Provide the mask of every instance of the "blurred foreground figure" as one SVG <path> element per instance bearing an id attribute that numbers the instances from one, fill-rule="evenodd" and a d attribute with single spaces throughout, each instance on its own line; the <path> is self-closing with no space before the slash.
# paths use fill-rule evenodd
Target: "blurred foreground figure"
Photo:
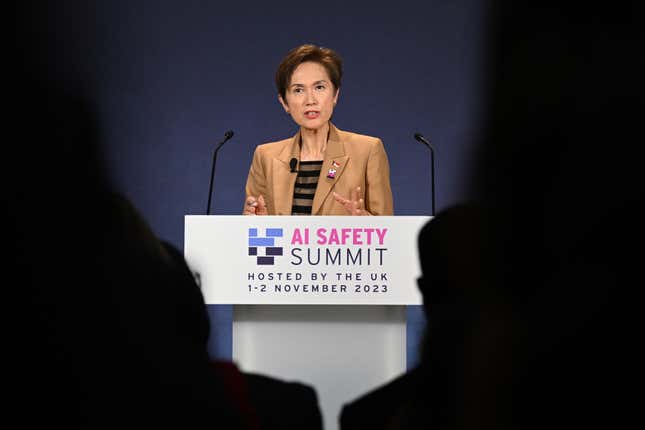
<path id="1" fill-rule="evenodd" d="M 387 424 L 368 428 L 415 429 L 525 429 L 602 427 L 619 428 L 635 421 L 637 383 L 643 362 L 638 350 L 637 288 L 644 283 L 640 264 L 644 228 L 641 127 L 643 110 L 642 7 L 636 2 L 620 2 L 609 5 L 580 7 L 558 2 L 522 2 L 500 1 L 495 3 L 490 51 L 488 107 L 477 166 L 472 182 L 475 199 L 472 209 L 453 208 L 442 212 L 423 229 L 419 245 L 431 250 L 420 284 L 430 319 L 421 369 L 407 386 L 408 391 L 390 398 L 396 412 L 387 413 Z"/>
<path id="2" fill-rule="evenodd" d="M 86 104 L 76 98 L 33 81 L 27 82 L 16 112 L 20 131 L 17 163 L 28 168 L 21 172 L 9 195 L 13 260 L 12 271 L 29 297 L 19 324 L 24 348 L 21 402 L 38 410 L 22 416 L 22 426 L 30 428 L 38 424 L 63 424 L 72 428 L 110 428 L 136 426 L 146 428 L 192 428 L 215 422 L 227 428 L 248 428 L 242 416 L 244 409 L 229 393 L 229 389 L 210 363 L 206 347 L 209 326 L 201 295 L 188 270 L 175 260 L 154 236 L 129 203 L 110 192 L 103 179 L 97 148 L 95 122 Z"/>
<path id="3" fill-rule="evenodd" d="M 98 115 L 94 111 L 95 96 L 75 84 L 81 59 L 65 57 L 51 40 L 66 46 L 66 39 L 48 39 L 54 29 L 74 22 L 50 22 L 46 7 L 25 2 L 17 19 L 19 50 L 9 87 L 10 103 L 6 134 L 13 136 L 4 158 L 4 205 L 6 246 L 9 264 L 3 274 L 3 286 L 19 293 L 22 298 L 14 302 L 18 317 L 10 323 L 17 342 L 10 350 L 17 363 L 8 368 L 17 381 L 10 388 L 12 407 L 8 408 L 21 428 L 57 427 L 91 429 L 138 428 L 279 430 L 322 427 L 315 392 L 307 386 L 239 372 L 232 363 L 212 362 L 207 353 L 209 322 L 203 298 L 179 250 L 157 239 L 132 204 L 112 191 L 103 166 Z M 298 408 L 290 411 L 270 407 L 273 401 L 258 401 L 264 397 L 281 398 Z"/>
<path id="4" fill-rule="evenodd" d="M 510 313 L 486 312 L 474 325 L 476 331 L 464 371 L 466 380 L 463 419 L 463 428 L 540 428 L 555 426 L 583 428 L 591 425 L 615 428 L 628 419 L 633 399 L 623 387 L 641 368 L 634 359 L 635 315 L 628 310 L 633 303 L 633 286 L 644 284 L 634 246 L 643 243 L 643 182 L 640 175 L 643 147 L 637 143 L 644 104 L 642 85 L 642 7 L 636 2 L 617 2 L 610 5 L 577 7 L 571 4 L 503 1 L 498 3 L 498 23 L 493 41 L 488 128 L 481 146 L 479 169 L 473 181 L 482 206 L 490 212 L 491 252 L 497 256 L 499 297 L 510 306 Z M 511 329 L 512 336 L 500 336 L 501 331 L 493 328 L 501 323 Z"/>

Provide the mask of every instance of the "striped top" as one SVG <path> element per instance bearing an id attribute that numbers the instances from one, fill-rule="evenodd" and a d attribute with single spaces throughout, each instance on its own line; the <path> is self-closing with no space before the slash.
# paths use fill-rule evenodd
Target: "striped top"
<path id="1" fill-rule="evenodd" d="M 318 161 L 300 161 L 294 191 L 292 209 L 292 215 L 311 215 L 314 196 L 323 162 L 323 160 Z"/>

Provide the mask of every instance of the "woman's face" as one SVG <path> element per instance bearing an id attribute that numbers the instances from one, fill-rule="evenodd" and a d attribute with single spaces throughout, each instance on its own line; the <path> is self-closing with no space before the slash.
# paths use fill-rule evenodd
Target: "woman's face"
<path id="1" fill-rule="evenodd" d="M 312 130 L 319 129 L 327 124 L 333 114 L 333 110 L 338 98 L 338 91 L 332 83 L 324 66 L 315 62 L 303 62 L 295 69 L 291 77 L 291 81 L 286 91 L 286 101 L 280 95 L 279 99 L 286 112 L 290 114 L 295 122 L 303 128 Z"/>

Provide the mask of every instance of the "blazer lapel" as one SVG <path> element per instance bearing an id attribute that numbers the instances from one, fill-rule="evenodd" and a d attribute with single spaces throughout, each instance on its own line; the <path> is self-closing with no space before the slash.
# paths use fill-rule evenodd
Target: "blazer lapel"
<path id="1" fill-rule="evenodd" d="M 273 160 L 273 199 L 275 207 L 273 212 L 277 215 L 290 215 L 295 183 L 297 174 L 290 172 L 290 160 L 293 158 L 299 159 L 300 145 L 300 130 L 294 137 L 290 145 L 286 145 L 277 156 Z"/>
<path id="2" fill-rule="evenodd" d="M 339 131 L 330 121 L 330 129 L 325 156 L 321 170 L 312 207 L 312 214 L 318 215 L 322 205 L 329 195 L 336 182 L 343 174 L 349 158 L 345 153 L 344 143 L 341 140 Z"/>

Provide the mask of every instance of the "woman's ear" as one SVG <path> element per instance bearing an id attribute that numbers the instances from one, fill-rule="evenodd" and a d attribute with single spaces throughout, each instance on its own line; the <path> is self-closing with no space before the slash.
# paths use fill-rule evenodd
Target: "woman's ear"
<path id="1" fill-rule="evenodd" d="M 290 112 L 287 103 L 286 103 L 281 95 L 278 95 L 278 99 L 280 103 L 283 107 L 286 113 L 288 113 Z"/>
<path id="2" fill-rule="evenodd" d="M 340 88 L 336 89 L 336 92 L 333 99 L 333 104 L 336 105 L 339 95 L 340 89 L 338 89 Z"/>

